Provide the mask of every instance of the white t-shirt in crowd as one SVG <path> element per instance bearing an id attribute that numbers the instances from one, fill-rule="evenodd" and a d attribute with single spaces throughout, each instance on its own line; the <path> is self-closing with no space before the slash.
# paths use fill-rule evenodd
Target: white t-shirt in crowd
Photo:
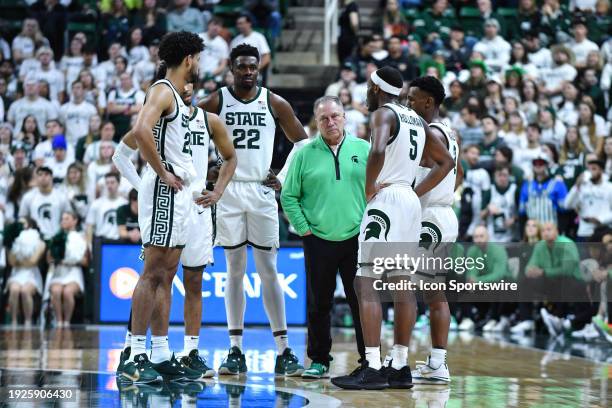
<path id="1" fill-rule="evenodd" d="M 64 55 L 60 62 L 60 68 L 64 71 L 66 75 L 66 79 L 67 87 L 71 86 L 72 82 L 77 79 L 80 72 L 83 68 L 84 64 L 84 58 L 81 56 L 70 56 Z"/>
<path id="2" fill-rule="evenodd" d="M 67 174 L 68 168 L 74 161 L 69 159 L 67 154 L 65 158 L 62 162 L 58 162 L 54 156 L 45 160 L 44 166 L 49 167 L 53 171 L 53 175 L 54 183 L 58 184 L 63 182 Z"/>
<path id="3" fill-rule="evenodd" d="M 585 64 L 589 52 L 594 51 L 599 52 L 599 48 L 597 44 L 587 39 L 586 39 L 579 43 L 574 41 L 568 44 L 568 46 L 574 54 L 576 63 Z"/>
<path id="4" fill-rule="evenodd" d="M 543 48 L 533 53 L 529 53 L 528 56 L 529 61 L 535 65 L 539 69 L 548 69 L 553 67 L 553 60 L 551 51 L 547 48 Z"/>
<path id="5" fill-rule="evenodd" d="M 94 236 L 110 239 L 119 239 L 119 232 L 117 222 L 117 209 L 121 206 L 127 204 L 127 200 L 119 196 L 113 199 L 106 196 L 102 196 L 94 201 L 89 209 L 86 220 L 86 224 L 89 225 L 94 226 Z"/>
<path id="6" fill-rule="evenodd" d="M 83 163 L 87 165 L 92 162 L 98 160 L 100 155 L 100 147 L 101 141 L 94 141 L 88 145 L 85 151 L 83 158 Z M 116 150 L 117 147 L 117 143 L 113 141 L 111 142 Z"/>
<path id="7" fill-rule="evenodd" d="M 42 236 L 45 240 L 49 239 L 60 230 L 61 214 L 65 211 L 70 211 L 71 209 L 69 202 L 61 191 L 54 188 L 49 194 L 42 194 L 38 188 L 34 188 L 24 195 L 19 210 L 19 217 L 29 217 L 36 221 Z"/>
<path id="8" fill-rule="evenodd" d="M 78 104 L 77 105 L 73 100 L 61 106 L 59 116 L 65 127 L 65 135 L 68 143 L 75 146 L 79 138 L 86 135 L 89 129 L 89 121 L 91 117 L 97 114 L 97 110 L 95 106 L 89 103 L 84 101 Z"/>
<path id="9" fill-rule="evenodd" d="M 250 35 L 246 36 L 240 34 L 233 39 L 230 44 L 230 50 L 241 44 L 245 43 L 250 45 L 258 49 L 260 56 L 270 53 L 270 48 L 264 35 L 256 31 L 252 31 Z"/>
<path id="10" fill-rule="evenodd" d="M 550 90 L 558 88 L 562 82 L 567 81 L 573 81 L 577 75 L 577 71 L 572 65 L 566 64 L 562 64 L 564 65 L 554 67 L 549 69 L 545 69 L 541 70 L 541 79 L 544 83 L 546 88 Z"/>
<path id="11" fill-rule="evenodd" d="M 10 122 L 14 124 L 14 133 L 21 131 L 24 118 L 29 115 L 32 115 L 36 118 L 40 134 L 44 134 L 47 120 L 58 118 L 58 112 L 54 104 L 44 98 L 38 97 L 33 100 L 24 97 L 16 101 L 10 106 L 7 117 Z"/>
<path id="12" fill-rule="evenodd" d="M 216 36 L 215 38 L 211 39 L 206 32 L 204 33 L 200 33 L 199 36 L 204 40 L 205 46 L 200 58 L 200 75 L 203 76 L 208 73 L 212 73 L 219 65 L 222 60 L 229 58 L 229 48 L 227 42 L 220 36 Z"/>
<path id="13" fill-rule="evenodd" d="M 41 159 L 45 160 L 49 159 L 53 157 L 52 140 L 46 140 L 37 144 L 32 155 L 32 160 L 35 161 Z M 66 156 L 67 160 L 74 161 L 75 159 L 75 149 L 71 144 L 67 144 L 67 149 Z"/>
<path id="14" fill-rule="evenodd" d="M 142 61 L 146 61 L 150 59 L 150 54 L 146 46 L 141 45 L 131 48 L 128 54 L 128 63 L 131 65 L 135 65 Z"/>

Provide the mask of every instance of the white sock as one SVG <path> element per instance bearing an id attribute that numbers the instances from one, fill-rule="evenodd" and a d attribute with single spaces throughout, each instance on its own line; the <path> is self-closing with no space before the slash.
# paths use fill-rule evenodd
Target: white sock
<path id="1" fill-rule="evenodd" d="M 447 352 L 445 349 L 436 348 L 432 348 L 430 353 L 429 364 L 431 367 L 436 369 L 446 362 L 446 358 Z"/>
<path id="2" fill-rule="evenodd" d="M 131 357 L 132 361 L 136 361 L 133 359 L 138 355 L 145 353 L 146 355 L 146 335 L 132 335 L 131 338 Z"/>
<path id="3" fill-rule="evenodd" d="M 393 368 L 398 370 L 402 368 L 407 365 L 408 357 L 408 347 L 398 344 L 394 344 L 391 353 L 392 361 L 391 365 Z"/>
<path id="4" fill-rule="evenodd" d="M 132 335 L 130 331 L 127 331 L 126 334 L 124 346 L 124 349 L 130 347 L 131 347 L 132 337 Z"/>
<path id="5" fill-rule="evenodd" d="M 378 370 L 381 368 L 380 349 L 379 347 L 365 347 L 365 356 L 369 366 L 371 368 Z"/>
<path id="6" fill-rule="evenodd" d="M 151 336 L 151 341 L 152 347 L 151 352 L 151 356 L 150 360 L 154 363 L 159 363 L 166 360 L 169 360 L 171 357 L 168 340 L 168 336 Z"/>
<path id="7" fill-rule="evenodd" d="M 183 353 L 184 355 L 188 355 L 192 350 L 197 350 L 199 346 L 199 336 L 191 336 L 185 335 L 184 338 L 184 346 Z"/>
<path id="8" fill-rule="evenodd" d="M 280 356 L 285 350 L 288 346 L 288 337 L 285 333 L 285 335 L 279 335 L 274 337 L 275 342 L 277 347 L 277 351 Z"/>
<path id="9" fill-rule="evenodd" d="M 230 346 L 233 347 L 238 347 L 242 352 L 242 335 L 230 335 Z"/>

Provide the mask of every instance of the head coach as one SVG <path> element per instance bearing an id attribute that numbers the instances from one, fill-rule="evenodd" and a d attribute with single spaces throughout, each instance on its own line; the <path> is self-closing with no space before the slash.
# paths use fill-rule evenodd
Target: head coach
<path id="1" fill-rule="evenodd" d="M 337 274 L 339 270 L 353 318 L 359 354 L 363 360 L 365 352 L 359 316 L 359 309 L 353 284 L 356 273 L 359 229 L 366 203 L 365 196 L 365 172 L 370 143 L 344 132 L 345 115 L 340 99 L 332 96 L 325 96 L 315 101 L 314 114 L 320 135 L 295 153 L 282 188 L 281 201 L 284 211 L 294 228 L 303 238 L 308 297 L 307 305 L 308 315 L 308 340 L 307 353 L 312 362 L 311 368 L 304 372 L 303 377 L 314 378 L 328 377 L 331 358 L 331 314 Z"/>

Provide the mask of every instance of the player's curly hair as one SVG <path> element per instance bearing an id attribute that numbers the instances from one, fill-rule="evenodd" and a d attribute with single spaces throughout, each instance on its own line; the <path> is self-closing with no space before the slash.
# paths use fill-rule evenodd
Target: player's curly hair
<path id="1" fill-rule="evenodd" d="M 259 63 L 260 59 L 260 55 L 257 48 L 245 43 L 238 45 L 231 50 L 230 55 L 230 63 L 234 64 L 233 63 L 237 57 L 244 56 L 252 56 L 256 58 Z"/>
<path id="2" fill-rule="evenodd" d="M 196 54 L 203 51 L 204 47 L 204 41 L 196 34 L 184 31 L 179 32 L 172 32 L 165 34 L 160 43 L 158 54 L 160 58 L 169 69 L 180 65 L 186 56 Z"/>
<path id="3" fill-rule="evenodd" d="M 431 95 L 434 99 L 436 106 L 438 106 L 442 104 L 445 98 L 445 91 L 442 83 L 436 78 L 432 76 L 423 76 L 415 79 L 410 83 L 409 87 L 415 87 Z"/>

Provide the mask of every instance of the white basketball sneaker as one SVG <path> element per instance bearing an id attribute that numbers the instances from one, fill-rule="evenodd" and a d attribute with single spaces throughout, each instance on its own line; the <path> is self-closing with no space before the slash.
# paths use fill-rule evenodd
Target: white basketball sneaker
<path id="1" fill-rule="evenodd" d="M 421 361 L 417 361 L 415 370 L 412 371 L 412 383 L 415 384 L 442 385 L 447 385 L 451 382 L 448 366 L 446 363 L 442 363 L 439 367 L 435 368 L 430 365 L 430 357 L 428 357 L 427 362 Z"/>

